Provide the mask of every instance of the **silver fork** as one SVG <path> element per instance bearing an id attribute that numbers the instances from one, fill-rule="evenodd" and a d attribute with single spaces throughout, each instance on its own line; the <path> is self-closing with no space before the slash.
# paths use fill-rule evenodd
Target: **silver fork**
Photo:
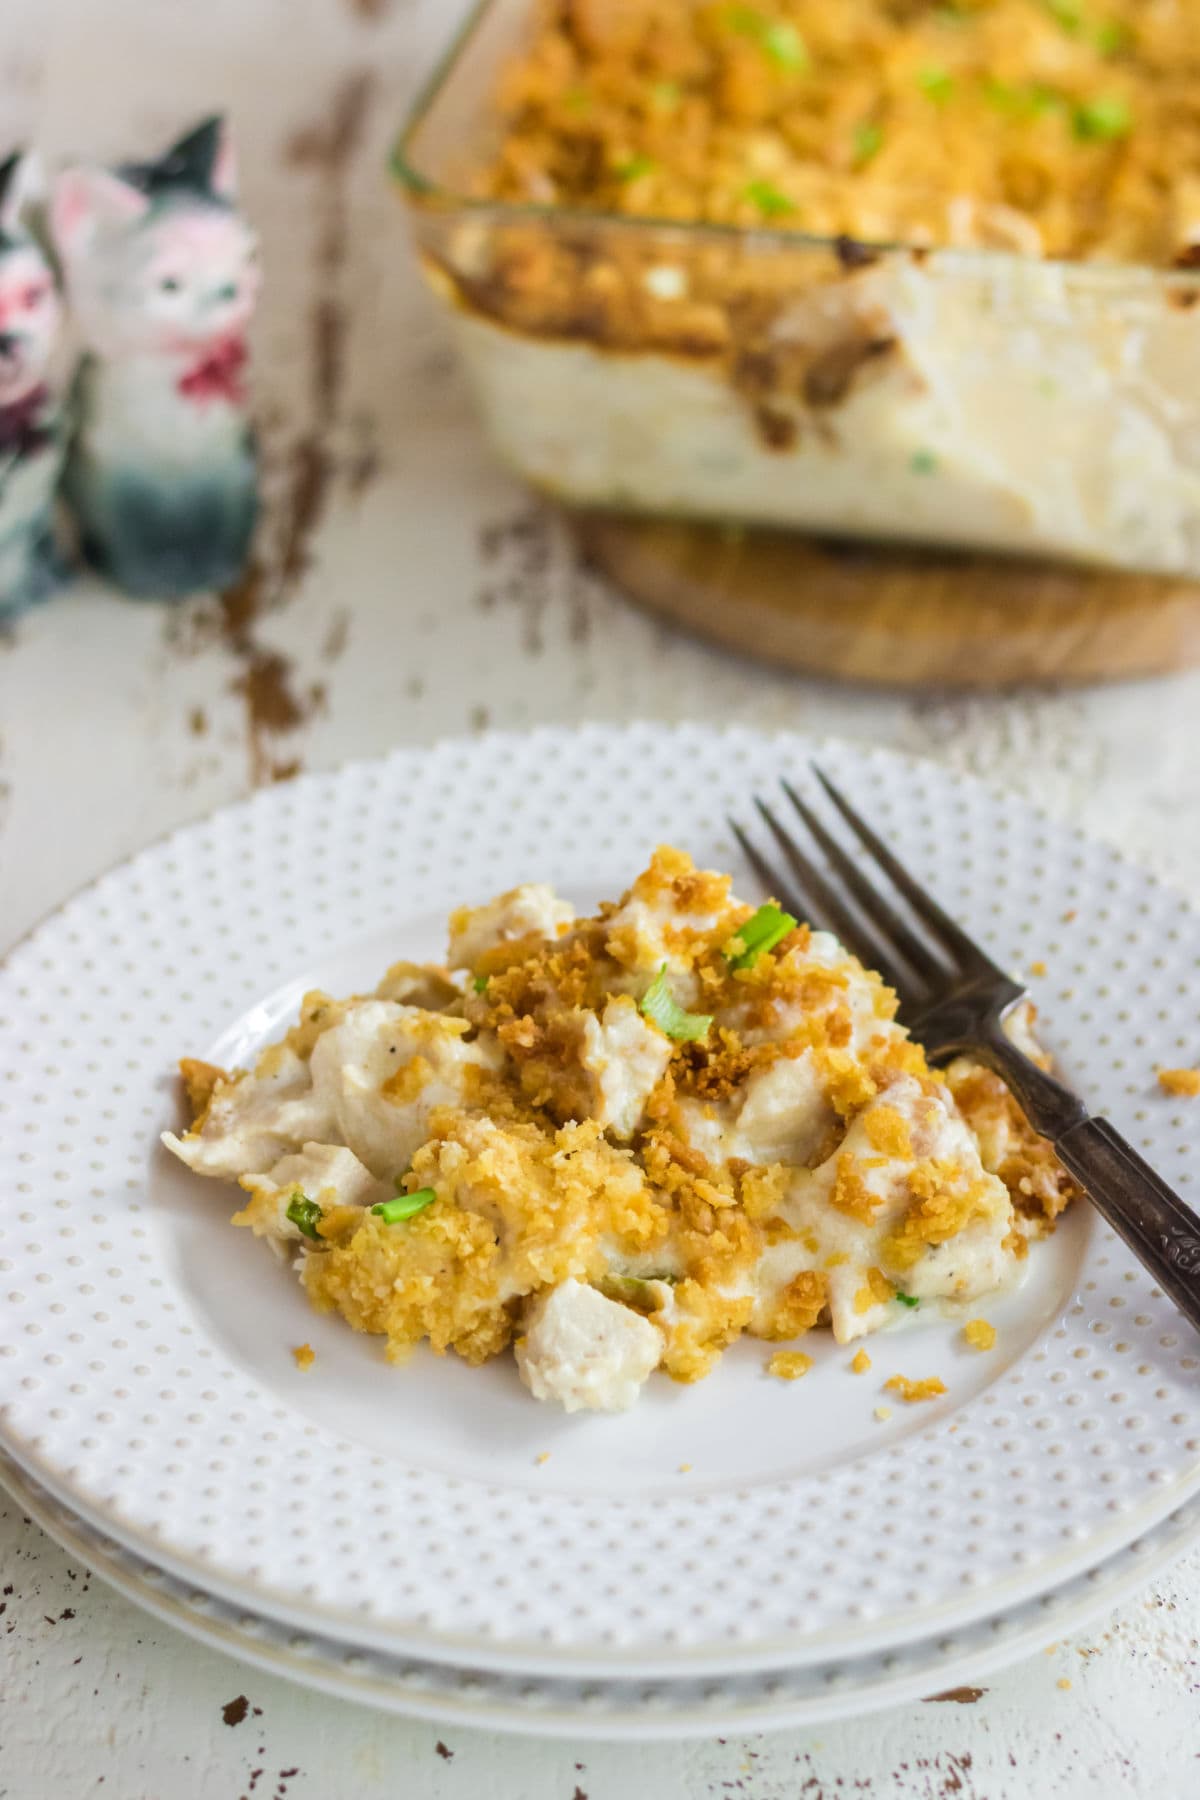
<path id="1" fill-rule="evenodd" d="M 787 780 L 780 782 L 788 806 L 823 854 L 828 868 L 822 868 L 761 797 L 754 802 L 782 857 L 782 864 L 764 855 L 735 819 L 728 822 L 748 862 L 768 891 L 798 916 L 834 932 L 865 964 L 879 971 L 899 995 L 901 1020 L 934 1060 L 969 1051 L 1005 1081 L 1035 1129 L 1051 1141 L 1061 1162 L 1087 1191 L 1098 1211 L 1132 1250 L 1193 1326 L 1200 1330 L 1200 1220 L 1105 1118 L 1093 1117 L 1077 1095 L 1020 1051 L 1004 1029 L 1004 1019 L 1027 991 L 1000 969 L 912 876 L 876 832 L 820 769 L 813 772 L 872 866 L 870 875 Z"/>

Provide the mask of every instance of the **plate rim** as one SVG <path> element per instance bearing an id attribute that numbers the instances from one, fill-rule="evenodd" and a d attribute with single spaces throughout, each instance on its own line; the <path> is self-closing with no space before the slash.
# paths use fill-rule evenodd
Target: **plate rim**
<path id="1" fill-rule="evenodd" d="M 933 1701 L 927 1683 L 948 1678 L 959 1686 L 994 1677 L 1044 1648 L 1043 1637 L 1068 1638 L 1111 1614 L 1200 1543 L 1200 1506 L 1190 1502 L 1191 1517 L 1169 1529 L 1177 1515 L 1169 1515 L 1146 1536 L 1164 1540 L 1136 1555 L 1139 1539 L 1064 1586 L 1088 1580 L 1073 1605 L 1058 1588 L 1019 1604 L 1012 1612 L 1051 1605 L 1053 1617 L 1031 1619 L 995 1643 L 960 1657 L 954 1645 L 941 1645 L 946 1668 L 898 1675 L 860 1688 L 843 1686 L 819 1699 L 753 1703 L 725 1713 L 693 1707 L 677 1715 L 657 1706 L 623 1712 L 521 1710 L 521 1693 L 480 1700 L 423 1697 L 419 1689 L 389 1691 L 386 1675 L 339 1666 L 317 1651 L 306 1657 L 292 1647 L 241 1632 L 237 1621 L 213 1621 L 183 1597 L 165 1593 L 139 1570 L 126 1571 L 104 1544 L 90 1544 L 87 1534 L 102 1535 L 56 1502 L 0 1451 L 0 1484 L 57 1546 L 76 1557 L 112 1589 L 143 1612 L 210 1649 L 296 1685 L 392 1715 L 513 1736 L 578 1740 L 580 1734 L 613 1742 L 679 1741 L 704 1737 L 801 1729 L 868 1716 L 899 1705 Z M 288 1629 L 278 1621 L 242 1608 L 270 1633 Z M 117 1554 L 154 1567 L 137 1553 L 114 1544 Z M 424 1668 L 456 1667 L 412 1658 Z M 971 1626 L 996 1625 L 1005 1612 Z M 1110 1566 L 1127 1558 L 1130 1566 L 1118 1571 Z"/>

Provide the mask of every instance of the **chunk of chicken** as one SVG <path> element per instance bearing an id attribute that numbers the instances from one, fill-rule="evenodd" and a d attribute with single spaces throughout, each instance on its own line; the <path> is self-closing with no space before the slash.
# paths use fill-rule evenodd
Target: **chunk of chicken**
<path id="1" fill-rule="evenodd" d="M 251 1198 L 232 1222 L 249 1227 L 255 1234 L 279 1245 L 288 1240 L 299 1241 L 304 1235 L 297 1224 L 286 1216 L 288 1207 L 297 1193 L 328 1211 L 335 1206 L 359 1209 L 391 1197 L 391 1190 L 381 1182 L 346 1147 L 308 1142 L 301 1152 L 282 1157 L 266 1175 L 243 1175 L 240 1184 Z"/>
<path id="2" fill-rule="evenodd" d="M 531 936 L 553 939 L 575 919 L 574 909 L 558 897 L 548 884 L 522 884 L 479 908 L 459 908 L 451 915 L 448 958 L 449 968 L 472 969 L 485 954 L 502 944 Z"/>
<path id="3" fill-rule="evenodd" d="M 261 1057 L 255 1072 L 216 1082 L 206 1109 L 195 1127 L 187 1134 L 162 1133 L 162 1142 L 194 1172 L 219 1179 L 236 1179 L 243 1174 L 264 1174 L 284 1155 L 311 1141 L 320 1141 L 332 1134 L 333 1112 L 327 1092 L 315 1090 L 308 1062 L 286 1045 L 273 1047 Z"/>
<path id="4" fill-rule="evenodd" d="M 557 1401 L 568 1413 L 584 1409 L 611 1412 L 626 1411 L 636 1400 L 641 1388 L 662 1357 L 663 1341 L 655 1327 L 639 1314 L 572 1278 L 537 1296 L 528 1309 L 524 1334 L 517 1342 L 515 1353 L 521 1378 L 536 1399 Z"/>

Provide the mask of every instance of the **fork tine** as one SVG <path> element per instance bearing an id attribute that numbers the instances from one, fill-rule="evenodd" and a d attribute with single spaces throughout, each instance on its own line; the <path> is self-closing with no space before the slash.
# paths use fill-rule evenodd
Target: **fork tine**
<path id="1" fill-rule="evenodd" d="M 891 881 L 912 907 L 917 917 L 947 952 L 951 953 L 960 969 L 972 972 L 987 973 L 1003 977 L 1003 973 L 974 941 L 908 871 L 886 844 L 817 765 L 812 764 L 813 772 L 828 796 Z"/>
<path id="2" fill-rule="evenodd" d="M 781 880 L 779 871 L 771 866 L 736 820 L 729 816 L 727 823 L 748 863 L 766 891 L 773 894 L 797 908 L 802 916 L 808 917 L 814 915 L 817 910 L 807 892 L 797 888 L 789 895 L 787 882 Z"/>
<path id="3" fill-rule="evenodd" d="M 781 779 L 781 786 L 814 839 L 824 851 L 834 871 L 850 890 L 867 916 L 890 940 L 914 970 L 932 982 L 952 972 L 909 927 L 899 912 L 869 879 L 787 779 Z"/>
<path id="4" fill-rule="evenodd" d="M 814 896 L 818 903 L 816 922 L 825 922 L 843 943 L 869 967 L 876 969 L 902 998 L 917 999 L 913 979 L 898 968 L 893 947 L 877 932 L 873 919 L 864 919 L 849 908 L 833 886 L 802 851 L 762 799 L 756 796 L 754 804 L 782 850 L 803 889 Z"/>

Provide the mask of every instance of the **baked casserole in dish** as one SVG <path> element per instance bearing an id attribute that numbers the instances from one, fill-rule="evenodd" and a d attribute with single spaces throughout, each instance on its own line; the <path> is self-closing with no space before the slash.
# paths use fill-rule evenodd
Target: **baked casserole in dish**
<path id="1" fill-rule="evenodd" d="M 1184 577 L 1200 575 L 1200 87 L 1200 0 L 765 0 L 753 6 L 700 0 L 490 0 L 477 10 L 404 132 L 395 157 L 427 274 L 448 310 L 492 440 L 507 462 L 537 487 L 575 505 L 987 550 Z"/>

